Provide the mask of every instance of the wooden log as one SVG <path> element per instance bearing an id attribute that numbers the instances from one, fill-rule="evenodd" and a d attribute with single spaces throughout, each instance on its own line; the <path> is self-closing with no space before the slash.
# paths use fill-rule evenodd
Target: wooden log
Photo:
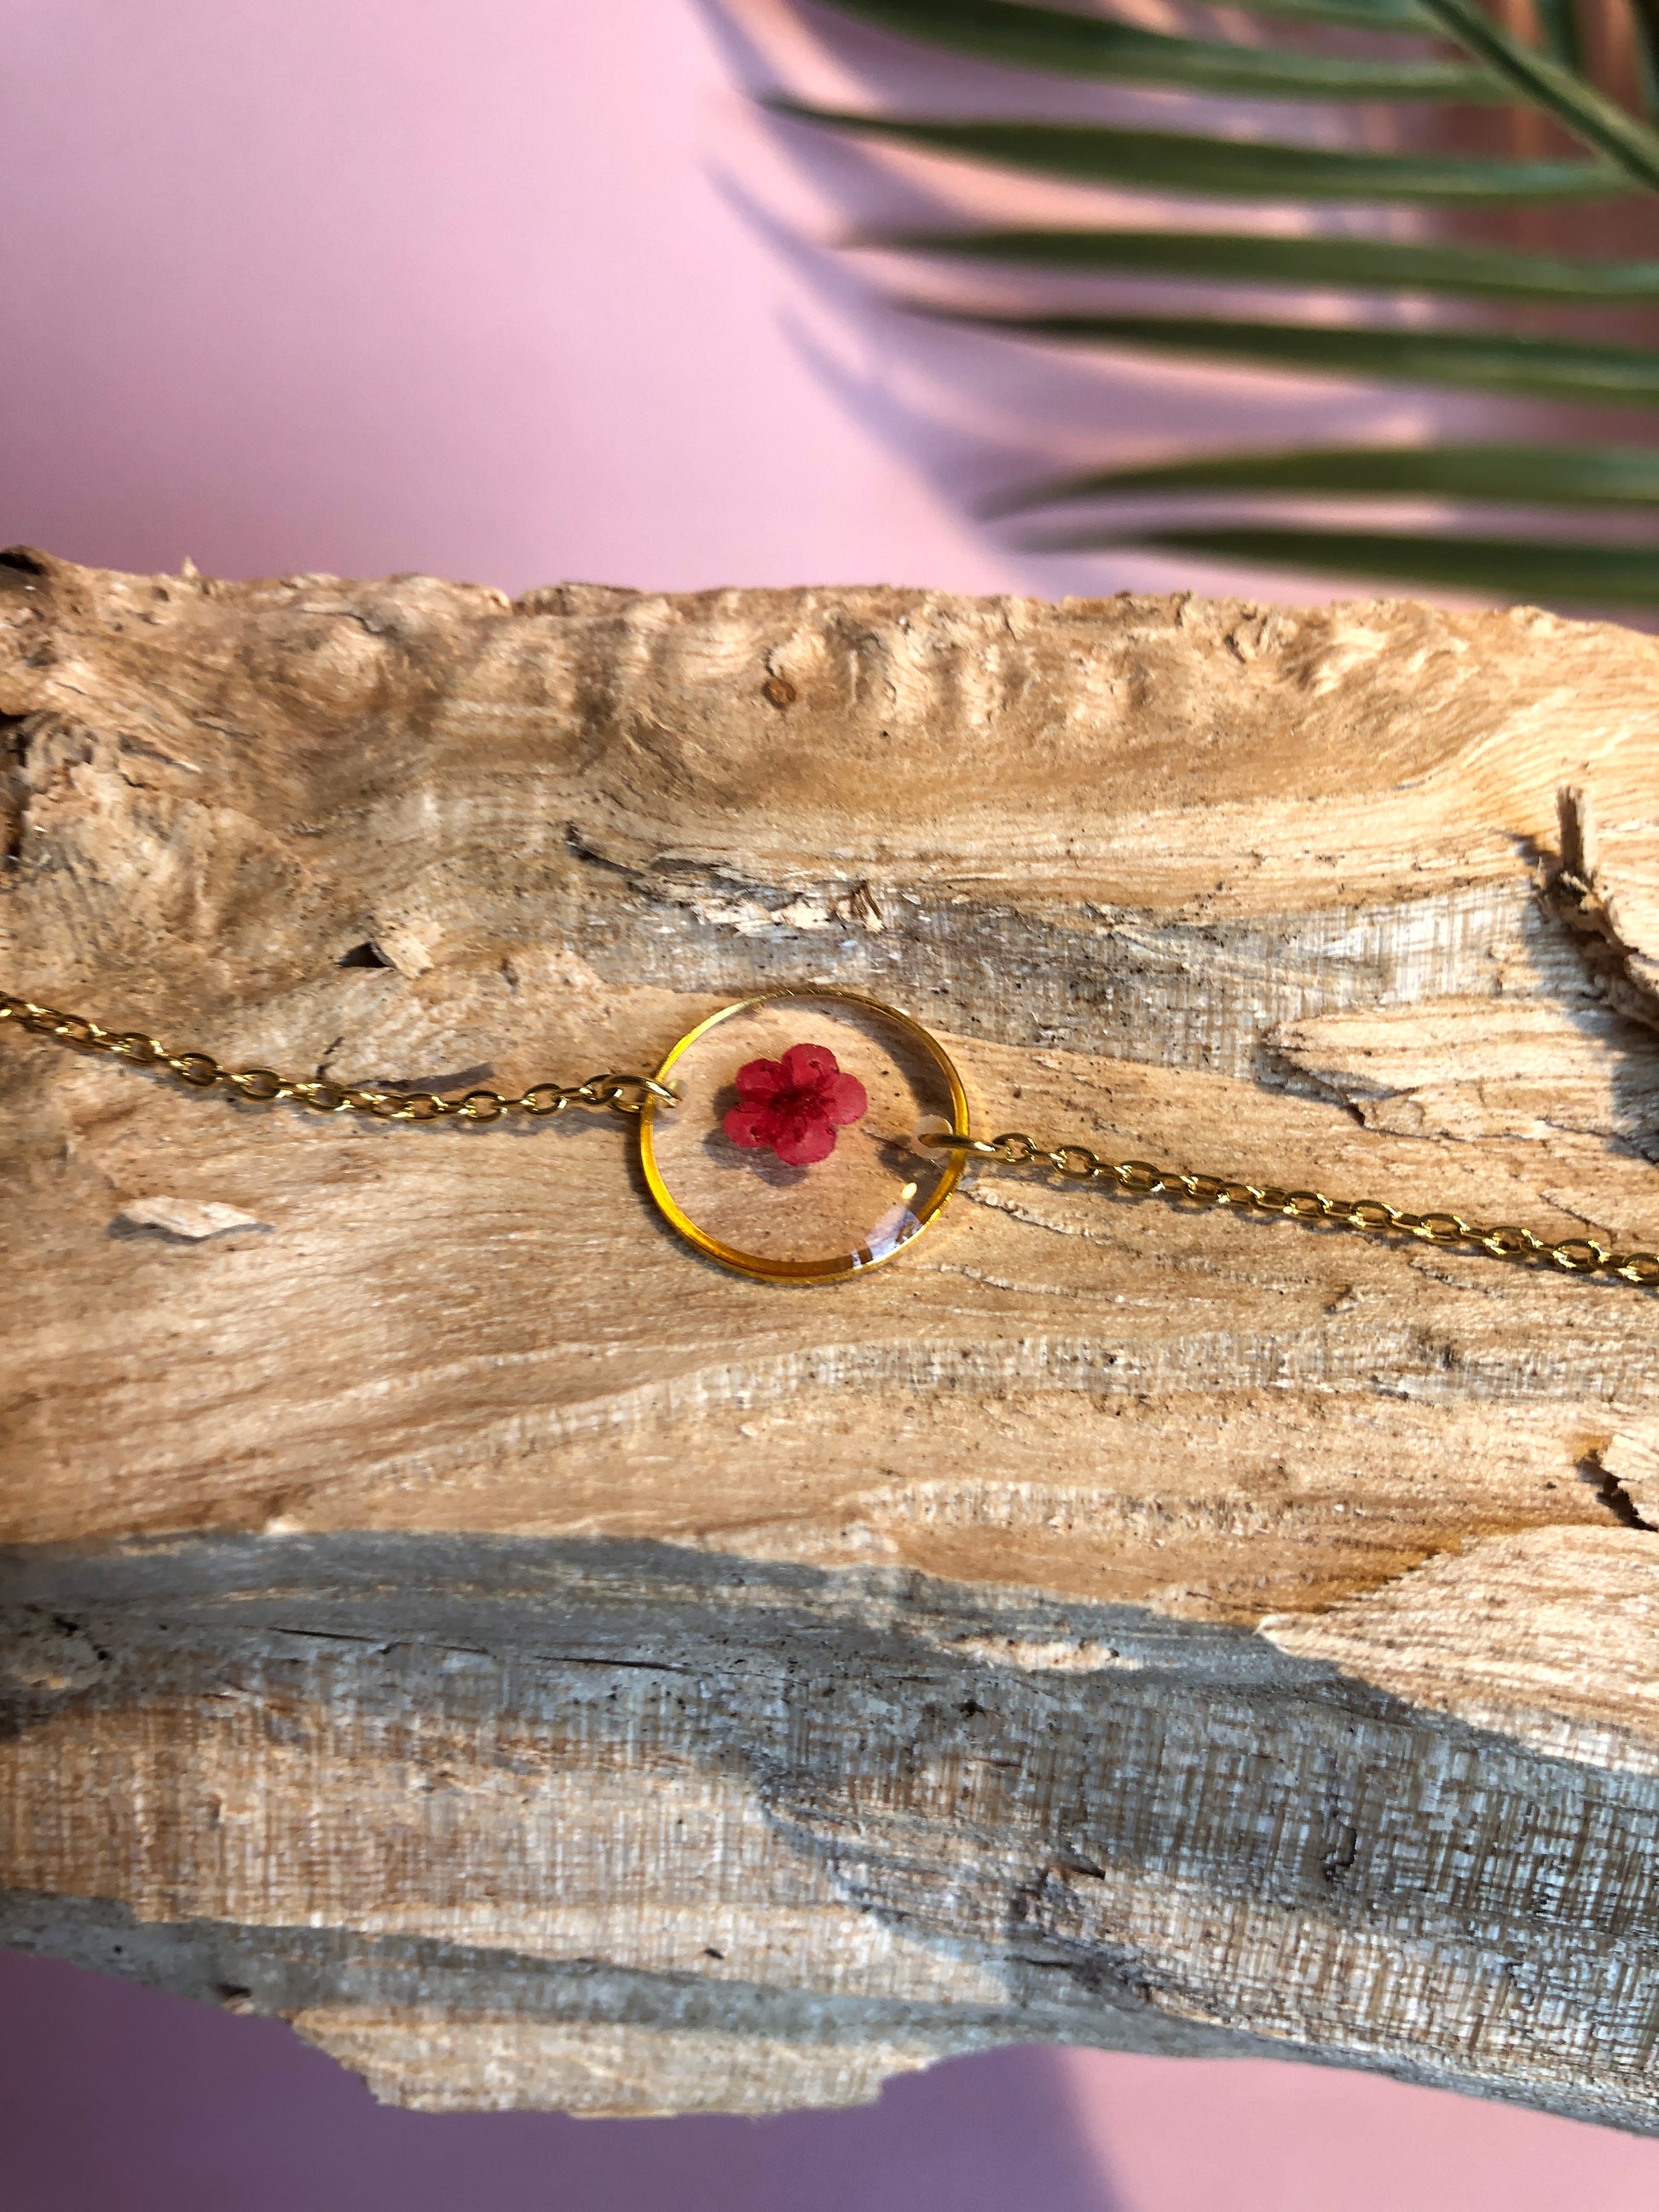
<path id="1" fill-rule="evenodd" d="M 428 2106 L 750 2111 L 868 2097 L 891 2071 L 1012 2039 L 1317 2057 L 1651 2130 L 1659 2128 L 1659 1367 L 1651 1293 L 1403 1240 L 1139 1201 L 982 1162 L 928 1237 L 870 1279 L 801 1288 L 744 1279 L 696 1257 L 649 1209 L 623 1123 L 409 1127 L 234 1102 L 30 1035 L 0 1029 L 5 1626 L 0 1642 L 0 1928 L 5 1938 L 286 2018 L 394 2100 Z M 696 1018 L 763 986 L 826 980 L 900 1004 L 948 1043 L 981 1127 L 1635 1246 L 1659 1236 L 1659 640 L 1552 617 L 1364 603 L 1298 613 L 1186 598 L 1035 604 L 883 589 L 653 594 L 574 586 L 506 598 L 428 580 L 135 578 L 4 556 L 0 988 L 221 1057 L 339 1081 L 510 1085 L 651 1066 Z"/>

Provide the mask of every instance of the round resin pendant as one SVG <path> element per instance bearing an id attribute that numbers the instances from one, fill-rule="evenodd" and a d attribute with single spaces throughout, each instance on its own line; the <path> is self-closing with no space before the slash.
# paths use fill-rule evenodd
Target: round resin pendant
<path id="1" fill-rule="evenodd" d="M 642 1168 L 653 1198 L 668 1221 L 703 1254 L 738 1272 L 769 1279 L 817 1279 L 858 1273 L 896 1255 L 939 1213 L 960 1179 L 965 1155 L 929 1149 L 921 1139 L 929 1132 L 968 1134 L 968 1099 L 957 1070 L 939 1044 L 918 1024 L 878 1000 L 824 985 L 775 991 L 726 1006 L 702 1022 L 671 1048 L 656 1075 L 680 1095 L 672 1109 L 648 1101 L 639 1120 Z"/>

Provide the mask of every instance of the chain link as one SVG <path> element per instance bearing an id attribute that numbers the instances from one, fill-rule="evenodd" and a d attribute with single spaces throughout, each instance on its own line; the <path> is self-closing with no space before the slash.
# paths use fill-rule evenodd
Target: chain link
<path id="1" fill-rule="evenodd" d="M 1516 1224 L 1480 1224 L 1449 1212 L 1413 1213 L 1375 1199 L 1335 1199 L 1318 1191 L 1254 1185 L 1240 1180 L 1162 1167 L 1142 1160 L 1108 1161 L 1079 1143 L 1047 1149 L 1024 1133 L 1010 1132 L 988 1139 L 943 1134 L 928 1137 L 930 1146 L 1011 1165 L 1045 1169 L 1073 1182 L 1106 1184 L 1134 1197 L 1160 1196 L 1173 1202 L 1263 1212 L 1345 1228 L 1376 1237 L 1405 1236 L 1444 1249 L 1473 1248 L 1519 1264 L 1545 1264 L 1574 1274 L 1608 1274 L 1644 1288 L 1659 1287 L 1659 1256 L 1649 1250 L 1618 1250 L 1586 1237 L 1553 1243 Z"/>
<path id="2" fill-rule="evenodd" d="M 447 1119 L 486 1124 L 514 1112 L 544 1119 L 576 1106 L 604 1109 L 636 1116 L 649 1099 L 671 1107 L 679 1103 L 672 1089 L 646 1074 L 605 1073 L 570 1086 L 541 1081 L 515 1097 L 478 1088 L 454 1099 L 432 1091 L 380 1088 L 290 1078 L 264 1067 L 228 1068 L 201 1050 L 169 1051 L 159 1040 L 141 1032 L 116 1032 L 88 1019 L 0 992 L 0 1020 L 80 1049 L 110 1055 L 136 1066 L 167 1071 L 181 1083 L 204 1091 L 221 1086 L 254 1103 L 290 1099 L 321 1113 L 356 1112 L 383 1121 L 421 1122 Z"/>

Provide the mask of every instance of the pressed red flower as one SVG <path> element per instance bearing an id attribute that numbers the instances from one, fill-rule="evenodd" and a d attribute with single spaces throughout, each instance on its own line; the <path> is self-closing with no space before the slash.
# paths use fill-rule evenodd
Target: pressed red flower
<path id="1" fill-rule="evenodd" d="M 805 1167 L 826 1158 L 836 1148 L 838 1128 L 857 1123 L 869 1109 L 866 1089 L 857 1078 L 841 1070 L 834 1052 L 823 1046 L 800 1042 L 789 1048 L 779 1060 L 756 1059 L 739 1067 L 734 1079 L 740 1103 L 726 1114 L 723 1126 L 728 1139 L 745 1149 L 770 1148 L 785 1164 Z"/>

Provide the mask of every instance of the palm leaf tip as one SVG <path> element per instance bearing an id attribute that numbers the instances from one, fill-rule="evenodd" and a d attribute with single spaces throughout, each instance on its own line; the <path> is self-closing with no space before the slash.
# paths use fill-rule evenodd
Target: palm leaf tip
<path id="1" fill-rule="evenodd" d="M 1511 505 L 1659 508 L 1659 448 L 1542 447 L 1510 444 L 1382 445 L 1207 454 L 1161 463 L 1095 471 L 1011 489 L 981 508 L 988 517 L 1005 518 L 1054 507 L 1149 494 L 1294 493 L 1328 496 L 1428 497 Z"/>
<path id="2" fill-rule="evenodd" d="M 856 234 L 844 242 L 851 246 L 1079 275 L 1123 275 L 1232 283 L 1431 294 L 1591 306 L 1615 306 L 1659 301 L 1659 261 L 1604 261 L 1367 236 L 1140 230 L 1115 228 L 898 231 Z"/>
<path id="3" fill-rule="evenodd" d="M 924 318 L 1027 340 L 1133 350 L 1353 379 L 1471 387 L 1508 395 L 1595 404 L 1649 404 L 1659 402 L 1659 351 L 1544 338 L 1507 332 L 1131 315 L 1005 315 L 919 301 L 895 303 Z"/>
<path id="4" fill-rule="evenodd" d="M 1383 532 L 1369 532 L 1247 526 L 1062 534 L 1034 541 L 1027 550 L 1044 552 L 1133 550 L 1206 556 L 1231 563 L 1447 589 L 1516 601 L 1544 601 L 1588 606 L 1659 606 L 1659 548 Z"/>
<path id="5" fill-rule="evenodd" d="M 1027 3 L 1029 0 L 818 0 L 818 5 L 908 39 L 984 59 L 1059 74 L 1092 75 L 1088 61 L 1098 49 L 1102 18 Z M 1437 27 L 1414 0 L 1238 0 L 1244 11 L 1308 23 L 1329 25 L 1418 38 L 1434 35 Z"/>
<path id="6" fill-rule="evenodd" d="M 1488 159 L 1475 156 L 1379 154 L 1265 140 L 1079 124 L 891 116 L 829 109 L 775 96 L 763 104 L 781 118 L 1072 182 L 1117 185 L 1203 197 L 1285 201 L 1439 202 L 1451 204 L 1610 197 L 1629 191 L 1628 178 L 1606 161 Z"/>
<path id="7" fill-rule="evenodd" d="M 1277 97 L 1382 100 L 1413 100 L 1494 103 L 1510 97 L 1504 81 L 1483 64 L 1411 58 L 1384 59 L 1170 36 L 1108 18 L 1024 4 L 1024 0 L 836 0 L 840 12 L 902 35 L 967 56 L 1052 75 Z"/>

